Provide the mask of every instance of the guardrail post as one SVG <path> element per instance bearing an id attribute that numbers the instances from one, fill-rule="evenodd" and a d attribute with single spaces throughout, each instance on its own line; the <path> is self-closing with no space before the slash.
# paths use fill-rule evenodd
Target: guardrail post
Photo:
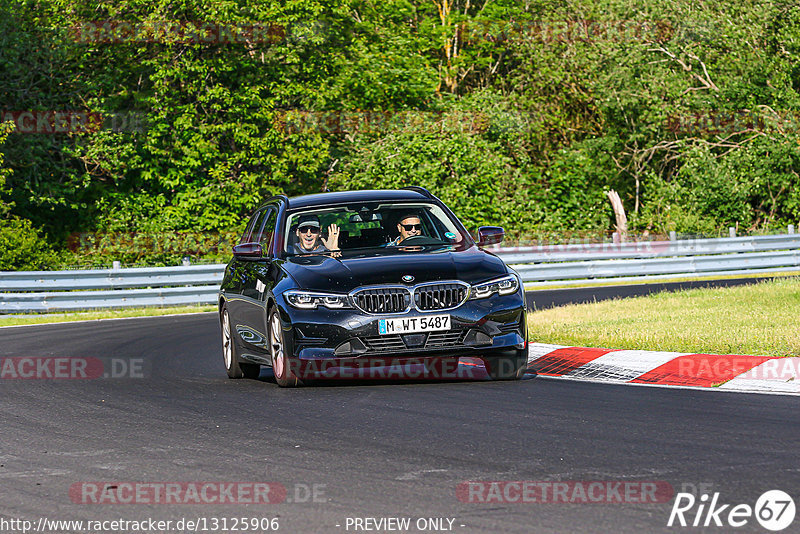
<path id="1" fill-rule="evenodd" d="M 789 224 L 787 230 L 789 231 L 786 233 L 790 234 L 794 234 L 795 232 L 795 227 L 793 224 Z"/>
<path id="2" fill-rule="evenodd" d="M 117 260 L 114 260 L 112 264 L 112 269 L 114 269 L 116 270 L 121 268 L 121 262 Z"/>
<path id="3" fill-rule="evenodd" d="M 677 235 L 676 231 L 673 230 L 669 232 L 669 240 L 672 241 L 676 241 L 677 239 Z"/>
<path id="4" fill-rule="evenodd" d="M 729 227 L 729 237 L 733 238 L 736 237 L 736 229 L 733 227 Z"/>

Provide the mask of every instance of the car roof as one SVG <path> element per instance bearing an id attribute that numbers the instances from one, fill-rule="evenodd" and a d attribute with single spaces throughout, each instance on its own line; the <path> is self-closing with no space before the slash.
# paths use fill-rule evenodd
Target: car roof
<path id="1" fill-rule="evenodd" d="M 334 192 L 330 192 L 306 195 L 290 198 L 288 200 L 288 209 L 312 207 L 353 202 L 378 201 L 418 201 L 420 200 L 431 201 L 432 198 L 419 191 L 406 189 L 400 190 L 369 190 Z"/>

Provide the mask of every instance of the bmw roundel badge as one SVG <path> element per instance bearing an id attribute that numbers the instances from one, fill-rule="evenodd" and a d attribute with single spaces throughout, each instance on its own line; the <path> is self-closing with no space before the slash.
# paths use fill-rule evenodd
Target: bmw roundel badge
<path id="1" fill-rule="evenodd" d="M 415 280 L 414 276 L 410 275 L 404 275 L 402 278 L 403 281 L 409 283 L 414 281 Z"/>

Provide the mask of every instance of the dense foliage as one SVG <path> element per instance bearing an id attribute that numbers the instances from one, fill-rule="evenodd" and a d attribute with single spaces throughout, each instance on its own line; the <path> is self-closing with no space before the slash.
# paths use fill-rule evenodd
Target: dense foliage
<path id="1" fill-rule="evenodd" d="M 498 223 L 520 239 L 574 234 L 600 235 L 614 228 L 614 216 L 605 192 L 619 191 L 633 232 L 716 234 L 733 225 L 743 232 L 771 230 L 800 220 L 800 7 L 782 2 L 570 0 L 282 0 L 180 0 L 125 0 L 111 4 L 94 0 L 8 0 L 0 9 L 0 113 L 18 124 L 0 149 L 0 270 L 109 262 L 173 262 L 187 255 L 225 257 L 234 232 L 257 202 L 279 191 L 291 195 L 337 189 L 425 185 L 451 206 L 469 227 Z M 18 118 L 23 111 L 94 112 L 105 117 L 102 127 L 64 132 L 29 132 Z"/>

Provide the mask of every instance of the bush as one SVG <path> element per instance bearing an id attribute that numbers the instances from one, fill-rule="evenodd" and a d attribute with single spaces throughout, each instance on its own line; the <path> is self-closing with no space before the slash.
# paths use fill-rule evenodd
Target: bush
<path id="1" fill-rule="evenodd" d="M 716 155 L 706 147 L 698 145 L 686 151 L 684 164 L 673 178 L 665 178 L 654 174 L 648 181 L 644 196 L 645 200 L 641 214 L 636 220 L 636 226 L 664 233 L 673 230 L 681 233 L 714 234 L 729 227 L 735 227 L 744 232 L 766 229 L 782 229 L 800 219 L 800 194 L 796 188 L 797 174 L 794 170 L 800 163 L 800 151 L 792 143 L 780 142 L 765 138 L 750 143 L 723 155 Z"/>
<path id="2" fill-rule="evenodd" d="M 43 239 L 32 225 L 30 221 L 16 217 L 0 219 L 0 270 L 44 270 L 58 267 L 61 259 L 61 255 L 54 255 L 53 251 L 45 239 Z"/>

